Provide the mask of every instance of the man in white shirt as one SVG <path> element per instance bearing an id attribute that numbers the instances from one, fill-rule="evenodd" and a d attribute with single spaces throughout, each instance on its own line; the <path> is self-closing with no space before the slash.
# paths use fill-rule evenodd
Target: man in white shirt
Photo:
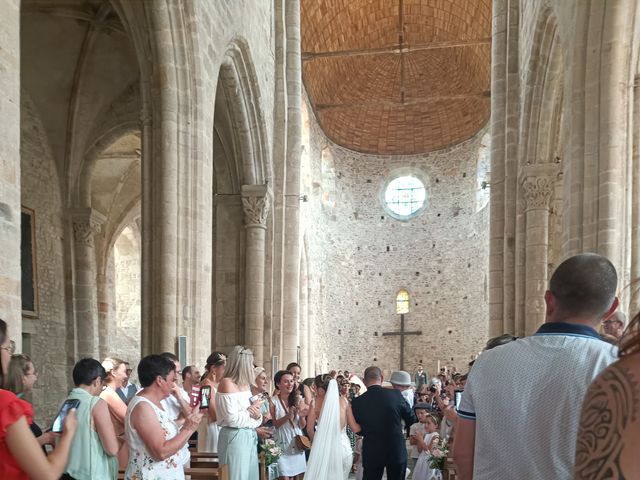
<path id="1" fill-rule="evenodd" d="M 182 372 L 182 387 L 185 392 L 189 395 L 191 391 L 193 386 L 200 383 L 200 373 L 197 367 L 193 365 L 185 366 Z"/>
<path id="2" fill-rule="evenodd" d="M 130 377 L 132 370 L 128 362 L 124 362 L 126 366 L 126 373 L 127 377 L 123 387 L 116 388 L 116 392 L 126 405 L 127 405 L 134 396 L 135 396 L 139 389 L 137 385 L 136 385 L 130 381 Z"/>
<path id="3" fill-rule="evenodd" d="M 519 339 L 482 353 L 476 361 L 469 375 L 458 411 L 454 450 L 454 460 L 461 480 L 507 480 L 540 479 L 568 480 L 573 478 L 575 446 L 582 401 L 591 382 L 601 371 L 616 360 L 617 348 L 601 340 L 596 330 L 603 318 L 608 318 L 619 305 L 616 295 L 617 275 L 614 267 L 608 259 L 595 254 L 582 254 L 570 258 L 561 264 L 554 273 L 544 297 L 546 305 L 546 321 L 533 336 Z"/>

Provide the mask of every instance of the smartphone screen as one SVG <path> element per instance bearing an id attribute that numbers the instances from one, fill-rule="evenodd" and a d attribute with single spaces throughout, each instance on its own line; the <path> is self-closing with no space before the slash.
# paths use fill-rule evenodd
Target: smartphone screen
<path id="1" fill-rule="evenodd" d="M 455 396 L 455 407 L 457 411 L 459 408 L 460 403 L 463 391 L 464 390 L 455 390 L 454 394 Z"/>
<path id="2" fill-rule="evenodd" d="M 191 390 L 190 395 L 190 406 L 193 407 L 197 406 L 200 401 L 201 401 L 200 396 L 201 388 L 203 388 L 199 385 L 194 385 Z"/>
<path id="3" fill-rule="evenodd" d="M 207 385 L 201 387 L 200 396 L 200 408 L 203 409 L 208 408 L 210 403 L 211 389 L 211 387 Z"/>
<path id="4" fill-rule="evenodd" d="M 59 412 L 54 421 L 52 426 L 51 431 L 55 433 L 62 433 L 65 419 L 68 413 L 71 409 L 76 408 L 80 405 L 80 401 L 76 399 L 67 399 L 63 404 Z"/>

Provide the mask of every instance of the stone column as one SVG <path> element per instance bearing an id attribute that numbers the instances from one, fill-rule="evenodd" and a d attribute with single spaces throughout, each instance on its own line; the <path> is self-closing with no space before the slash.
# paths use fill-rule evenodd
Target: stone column
<path id="1" fill-rule="evenodd" d="M 640 245 L 640 173 L 640 133 L 640 78 L 636 78 L 633 93 L 632 139 L 633 145 L 632 144 L 631 193 L 631 219 L 630 223 L 631 229 L 631 254 L 630 277 L 631 281 L 640 278 L 640 252 L 637 246 Z M 630 296 L 628 312 L 631 317 L 640 310 L 640 290 L 637 285 L 632 285 L 630 289 Z"/>
<path id="2" fill-rule="evenodd" d="M 285 221 L 284 226 L 283 290 L 282 295 L 283 308 L 281 364 L 284 365 L 297 360 L 299 317 L 300 237 L 299 213 L 301 142 L 301 106 L 302 100 L 300 16 L 300 1 L 287 1 L 285 5 L 286 39 L 286 79 L 287 101 L 287 131 L 286 174 L 284 208 Z"/>
<path id="3" fill-rule="evenodd" d="M 309 337 L 308 333 L 309 329 L 309 318 L 308 313 L 309 309 L 308 286 L 308 265 L 306 253 L 303 250 L 301 257 L 299 296 L 299 338 L 298 343 L 301 351 L 300 360 L 303 377 L 310 377 L 312 370 L 309 364 Z"/>
<path id="4" fill-rule="evenodd" d="M 491 156 L 490 234 L 489 283 L 489 336 L 495 336 L 504 333 L 503 319 L 504 315 L 504 303 L 512 299 L 505 299 L 504 292 L 505 205 L 505 140 L 506 128 L 505 121 L 507 86 L 506 77 L 507 37 L 507 0 L 494 0 L 492 6 L 493 10 L 492 47 L 491 104 Z"/>
<path id="5" fill-rule="evenodd" d="M 76 329 L 76 358 L 94 357 L 99 356 L 99 338 L 97 292 L 97 275 L 94 236 L 100 232 L 106 218 L 97 211 L 90 208 L 71 210 L 71 216 L 74 235 L 74 272 L 73 292 Z"/>
<path id="6" fill-rule="evenodd" d="M 241 189 L 242 201 L 245 218 L 246 245 L 245 270 L 245 344 L 253 350 L 255 365 L 262 365 L 264 361 L 264 331 L 265 253 L 266 223 L 272 195 L 269 186 L 265 185 L 243 185 Z"/>
<path id="7" fill-rule="evenodd" d="M 141 323 L 141 355 L 145 356 L 153 353 L 153 347 L 151 327 L 151 316 L 153 292 L 153 284 L 148 279 L 147 273 L 152 269 L 151 253 L 152 249 L 152 239 L 151 220 L 153 213 L 151 194 L 151 188 L 145 179 L 151 178 L 153 171 L 152 167 L 153 161 L 153 119 L 149 103 L 144 102 L 140 116 L 142 159 L 141 165 L 142 181 L 142 201 L 141 206 L 142 214 L 139 222 L 141 234 L 141 310 L 142 314 Z"/>
<path id="8" fill-rule="evenodd" d="M 557 167 L 555 164 L 534 164 L 522 168 L 521 181 L 525 204 L 526 246 L 525 273 L 525 319 L 524 332 L 520 331 L 515 332 L 516 335 L 532 335 L 544 321 L 545 317 L 544 294 L 547 288 L 548 279 L 549 213 L 550 200 L 553 192 Z"/>
<path id="9" fill-rule="evenodd" d="M 99 335 L 99 355 L 98 359 L 102 359 L 111 354 L 110 353 L 111 344 L 110 340 L 115 332 L 112 331 L 110 323 L 111 318 L 109 293 L 111 280 L 103 273 L 99 273 L 97 276 L 97 308 Z"/>
<path id="10" fill-rule="evenodd" d="M 8 323 L 10 336 L 16 344 L 17 351 L 21 351 L 22 314 L 21 301 L 21 276 L 20 253 L 21 229 L 20 184 L 20 2 L 9 0 L 0 0 L 0 30 L 2 34 L 2 68 L 0 68 L 0 112 L 2 112 L 2 127 L 0 131 L 0 214 L 0 262 L 3 266 L 0 270 L 0 317 Z"/>

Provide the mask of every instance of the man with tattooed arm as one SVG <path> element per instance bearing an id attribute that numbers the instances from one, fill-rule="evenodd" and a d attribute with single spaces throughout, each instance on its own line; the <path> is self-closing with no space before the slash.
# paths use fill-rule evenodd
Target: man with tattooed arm
<path id="1" fill-rule="evenodd" d="M 617 308 L 617 275 L 614 267 L 608 259 L 596 254 L 580 254 L 565 260 L 552 275 L 548 290 L 544 293 L 545 323 L 540 326 L 525 321 L 525 331 L 535 333 L 482 353 L 470 372 L 458 411 L 459 415 L 453 453 L 460 480 L 511 480 L 538 479 L 569 480 L 574 477 L 575 446 L 582 403 L 591 381 L 617 358 L 617 348 L 603 341 L 596 330 L 603 318 L 608 318 Z M 525 312 L 536 308 L 535 304 L 526 306 Z"/>
<path id="2" fill-rule="evenodd" d="M 640 314 L 638 312 L 621 338 L 620 349 L 620 360 L 604 370 L 592 384 L 584 401 L 577 442 L 575 473 L 575 480 L 608 479 L 627 480 L 640 479 Z"/>

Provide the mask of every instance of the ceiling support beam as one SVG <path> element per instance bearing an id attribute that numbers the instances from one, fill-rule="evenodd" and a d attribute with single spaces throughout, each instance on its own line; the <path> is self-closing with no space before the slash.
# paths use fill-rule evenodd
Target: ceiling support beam
<path id="1" fill-rule="evenodd" d="M 405 43 L 401 45 L 397 44 L 385 47 L 344 50 L 336 51 L 314 52 L 302 52 L 302 58 L 303 62 L 307 62 L 322 58 L 341 57 L 346 57 L 369 56 L 384 54 L 399 54 L 423 51 L 484 45 L 490 45 L 491 41 L 490 37 L 480 39 L 437 42 L 425 44 L 421 44 L 409 45 Z"/>
<path id="2" fill-rule="evenodd" d="M 490 99 L 490 90 L 481 92 L 461 94 L 441 95 L 433 95 L 412 99 L 405 97 L 404 101 L 399 100 L 397 101 L 383 100 L 381 99 L 367 100 L 330 104 L 323 104 L 319 103 L 315 105 L 315 109 L 319 112 L 326 110 L 345 108 L 372 107 L 404 107 L 414 105 L 424 104 L 442 101 L 448 101 L 470 99 Z"/>

